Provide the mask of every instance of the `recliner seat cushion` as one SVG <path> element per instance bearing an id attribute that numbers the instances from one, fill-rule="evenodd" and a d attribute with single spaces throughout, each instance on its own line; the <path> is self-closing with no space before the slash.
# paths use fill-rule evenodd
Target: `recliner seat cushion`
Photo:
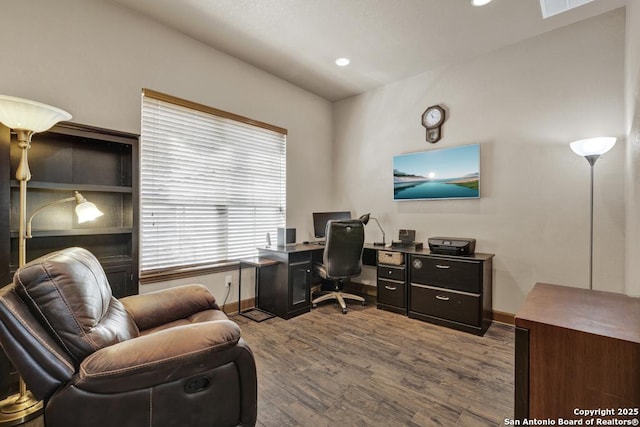
<path id="1" fill-rule="evenodd" d="M 100 264 L 93 254 L 83 248 L 70 248 L 50 254 L 32 261 L 20 269 L 14 276 L 14 283 L 17 294 L 29 305 L 40 321 L 57 339 L 61 345 L 78 363 L 90 354 L 104 347 L 139 336 L 139 330 L 121 303 L 113 297 L 105 274 Z"/>

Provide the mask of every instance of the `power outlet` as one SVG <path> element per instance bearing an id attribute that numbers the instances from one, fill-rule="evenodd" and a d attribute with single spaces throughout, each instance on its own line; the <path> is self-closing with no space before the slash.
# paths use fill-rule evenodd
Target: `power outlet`
<path id="1" fill-rule="evenodd" d="M 232 281 L 232 277 L 231 275 L 227 275 L 226 277 L 225 275 L 225 287 L 229 288 L 230 286 L 231 288 Z"/>

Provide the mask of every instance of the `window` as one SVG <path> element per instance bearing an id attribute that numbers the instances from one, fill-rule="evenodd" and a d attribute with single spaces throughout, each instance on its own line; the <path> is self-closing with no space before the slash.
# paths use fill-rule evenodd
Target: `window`
<path id="1" fill-rule="evenodd" d="M 265 244 L 267 232 L 274 236 L 278 227 L 284 227 L 286 210 L 286 130 L 229 113 L 145 89 L 143 93 L 142 116 L 140 188 L 141 218 L 141 275 L 147 275 L 194 269 L 244 257 L 256 255 L 258 246 Z"/>

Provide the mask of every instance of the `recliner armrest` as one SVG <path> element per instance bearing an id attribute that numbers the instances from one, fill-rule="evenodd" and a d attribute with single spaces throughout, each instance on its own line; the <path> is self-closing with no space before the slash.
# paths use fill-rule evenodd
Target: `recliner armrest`
<path id="1" fill-rule="evenodd" d="M 188 317 L 199 312 L 212 309 L 219 310 L 215 298 L 204 285 L 191 284 L 139 295 L 134 295 L 119 299 L 129 314 L 134 320 L 140 331 L 150 329 L 171 322 Z"/>
<path id="2" fill-rule="evenodd" d="M 213 321 L 180 326 L 135 338 L 106 347 L 87 357 L 81 364 L 75 384 L 78 388 L 99 393 L 116 393 L 142 389 L 197 374 L 205 368 L 215 366 L 223 361 L 216 361 L 216 354 L 235 346 L 240 339 L 240 329 L 234 322 L 227 320 Z"/>

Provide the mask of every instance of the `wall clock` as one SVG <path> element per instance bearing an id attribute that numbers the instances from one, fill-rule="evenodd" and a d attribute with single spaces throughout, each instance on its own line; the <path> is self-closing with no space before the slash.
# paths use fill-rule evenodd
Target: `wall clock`
<path id="1" fill-rule="evenodd" d="M 434 143 L 441 139 L 442 134 L 441 131 L 441 127 L 445 120 L 445 110 L 439 105 L 435 105 L 427 108 L 422 115 L 422 124 L 426 129 L 426 140 L 431 143 Z"/>

